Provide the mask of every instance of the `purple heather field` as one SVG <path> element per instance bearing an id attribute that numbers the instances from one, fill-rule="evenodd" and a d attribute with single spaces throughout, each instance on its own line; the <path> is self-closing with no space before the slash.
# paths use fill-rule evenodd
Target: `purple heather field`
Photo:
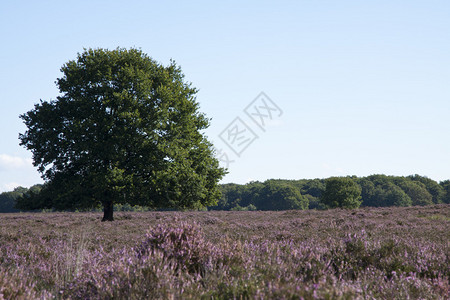
<path id="1" fill-rule="evenodd" d="M 6 299 L 449 299 L 450 204 L 421 207 L 393 208 L 363 208 L 352 210 L 253 212 L 118 212 L 114 222 L 100 222 L 101 213 L 34 213 L 0 214 L 0 297 Z"/>

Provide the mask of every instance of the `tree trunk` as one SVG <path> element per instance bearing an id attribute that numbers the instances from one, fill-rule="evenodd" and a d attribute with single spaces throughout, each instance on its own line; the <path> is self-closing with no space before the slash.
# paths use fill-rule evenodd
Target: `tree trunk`
<path id="1" fill-rule="evenodd" d="M 104 203 L 104 215 L 102 221 L 102 222 L 107 221 L 114 221 L 113 214 L 113 202 L 111 201 L 107 201 L 109 202 Z"/>

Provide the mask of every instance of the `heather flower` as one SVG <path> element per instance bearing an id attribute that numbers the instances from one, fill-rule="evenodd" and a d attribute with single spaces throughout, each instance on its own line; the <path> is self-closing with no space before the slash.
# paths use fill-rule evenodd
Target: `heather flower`
<path id="1" fill-rule="evenodd" d="M 169 263 L 175 264 L 177 270 L 186 271 L 193 274 L 204 273 L 211 260 L 214 248 L 210 243 L 205 240 L 203 233 L 197 223 L 181 222 L 177 224 L 165 225 L 160 225 L 148 232 L 144 241 L 137 251 L 138 259 L 153 254 L 158 251 L 162 253 Z"/>
<path id="2" fill-rule="evenodd" d="M 254 212 L 160 212 L 132 213 L 130 218 L 119 212 L 115 224 L 97 222 L 98 215 L 91 213 L 13 214 L 0 216 L 0 299 L 196 299 L 200 298 L 211 299 L 448 299 L 450 271 L 448 219 L 430 217 L 437 215 L 450 216 L 450 205 L 417 208 L 364 208 L 357 211 L 338 210 L 316 211 Z"/>

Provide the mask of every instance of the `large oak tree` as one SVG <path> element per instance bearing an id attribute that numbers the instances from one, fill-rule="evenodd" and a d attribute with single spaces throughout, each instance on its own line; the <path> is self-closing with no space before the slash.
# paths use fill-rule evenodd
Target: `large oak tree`
<path id="1" fill-rule="evenodd" d="M 34 164 L 47 182 L 40 194 L 42 205 L 59 209 L 84 208 L 103 206 L 104 212 L 103 220 L 113 220 L 113 203 L 124 203 L 144 205 L 152 207 L 195 208 L 214 204 L 220 195 L 217 184 L 226 172 L 214 157 L 212 145 L 201 131 L 209 126 L 209 120 L 200 111 L 195 96 L 198 91 L 185 81 L 181 70 L 173 61 L 167 66 L 161 65 L 137 49 L 118 49 L 114 50 L 98 49 L 87 49 L 74 60 L 67 62 L 61 69 L 63 76 L 55 81 L 61 94 L 53 101 L 41 101 L 30 111 L 20 116 L 28 128 L 20 137 L 21 145 L 32 151 Z"/>

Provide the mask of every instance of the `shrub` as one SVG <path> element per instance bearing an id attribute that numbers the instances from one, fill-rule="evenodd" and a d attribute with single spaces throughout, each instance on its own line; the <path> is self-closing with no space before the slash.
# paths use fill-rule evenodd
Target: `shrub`
<path id="1" fill-rule="evenodd" d="M 178 226 L 160 225 L 150 231 L 146 236 L 144 241 L 138 250 L 138 257 L 141 258 L 152 254 L 156 251 L 161 251 L 168 262 L 174 264 L 176 270 L 185 271 L 190 273 L 201 274 L 205 272 L 207 265 L 210 261 L 213 249 L 212 245 L 205 240 L 203 233 L 197 223 L 190 224 L 186 222 L 181 222 Z"/>

